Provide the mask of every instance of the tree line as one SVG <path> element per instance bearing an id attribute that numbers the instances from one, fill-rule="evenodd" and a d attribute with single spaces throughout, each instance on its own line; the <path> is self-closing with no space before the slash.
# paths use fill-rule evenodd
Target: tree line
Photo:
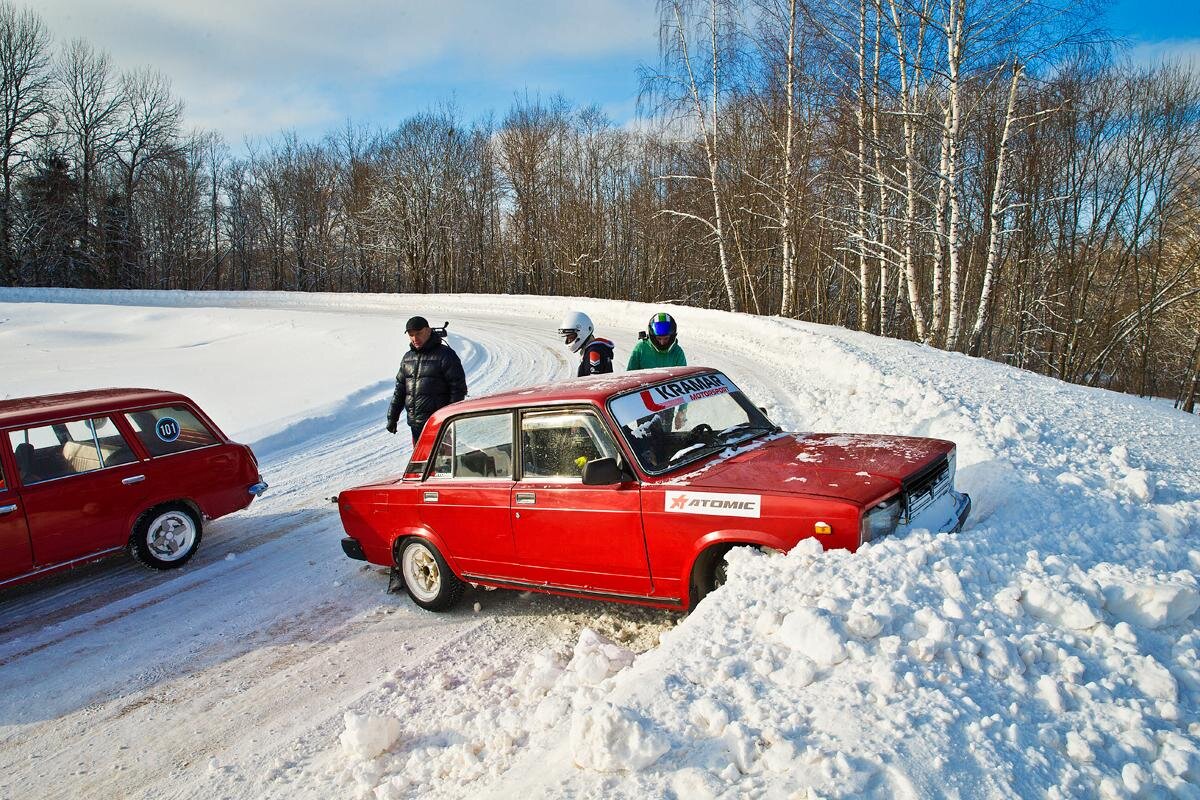
<path id="1" fill-rule="evenodd" d="M 593 106 L 518 94 L 503 115 L 466 120 L 450 105 L 416 113 L 390 131 L 349 124 L 314 142 L 286 132 L 235 152 L 213 132 L 185 130 L 182 105 L 166 76 L 150 68 L 121 72 L 85 40 L 57 43 L 38 14 L 0 1 L 0 284 L 115 288 L 552 294 L 677 303 L 824 322 L 978 355 L 1078 383 L 1171 398 L 1192 412 L 1200 378 L 1200 78 L 1182 64 L 1134 66 L 1106 41 L 1086 4 L 1022 0 L 659 0 L 660 59 L 642 68 L 642 115 L 636 126 L 619 126 Z"/>

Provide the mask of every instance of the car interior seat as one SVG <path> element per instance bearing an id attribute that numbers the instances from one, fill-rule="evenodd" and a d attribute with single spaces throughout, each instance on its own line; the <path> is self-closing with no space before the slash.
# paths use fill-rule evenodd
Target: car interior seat
<path id="1" fill-rule="evenodd" d="M 33 446 L 26 441 L 17 445 L 14 449 L 14 457 L 23 485 L 37 482 L 43 479 L 37 472 L 35 464 L 35 451 Z"/>

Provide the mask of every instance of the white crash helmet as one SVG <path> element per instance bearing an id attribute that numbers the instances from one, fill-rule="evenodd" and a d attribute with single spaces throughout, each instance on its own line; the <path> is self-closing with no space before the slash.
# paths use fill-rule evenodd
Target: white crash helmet
<path id="1" fill-rule="evenodd" d="M 568 313 L 561 322 L 557 333 L 564 338 L 564 342 L 572 352 L 578 352 L 586 340 L 592 335 L 594 328 L 592 321 L 586 314 L 577 311 Z"/>

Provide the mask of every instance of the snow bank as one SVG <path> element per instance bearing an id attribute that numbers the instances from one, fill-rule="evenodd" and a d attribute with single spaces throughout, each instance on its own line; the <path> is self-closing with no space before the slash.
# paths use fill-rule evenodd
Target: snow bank
<path id="1" fill-rule="evenodd" d="M 958 354 L 795 321 L 678 308 L 682 341 L 693 362 L 720 366 L 785 429 L 938 436 L 958 443 L 958 485 L 973 495 L 974 512 L 960 535 L 909 534 L 872 543 L 854 555 L 801 545 L 785 556 L 733 551 L 726 583 L 642 655 L 591 629 L 544 653 L 474 652 L 431 664 L 427 672 L 368 685 L 353 714 L 309 731 L 306 783 L 257 785 L 258 796 L 317 797 L 341 794 L 377 798 L 492 796 L 717 797 L 1200 797 L 1200 471 L 1200 421 L 1140 399 L 1068 385 Z M 220 323 L 233 335 L 246 324 L 280 347 L 287 337 L 264 333 L 260 321 L 303 322 L 323 335 L 305 336 L 314 358 L 340 360 L 350 351 L 329 334 L 348 320 L 374 316 L 390 331 L 405 308 L 453 312 L 474 389 L 553 379 L 567 370 L 551 322 L 566 304 L 581 307 L 626 349 L 653 309 L 650 305 L 560 298 L 105 294 L 102 302 L 128 305 L 235 306 L 243 312 L 205 311 L 177 331 L 175 356 L 197 326 Z M 363 372 L 364 398 L 313 397 L 309 417 L 334 404 L 337 420 L 378 427 L 377 416 L 346 414 L 387 394 Z M 115 324 L 116 312 L 80 305 L 72 321 L 99 329 Z M 6 291 L 0 298 L 85 302 L 96 295 Z M 306 378 L 273 372 L 272 403 Z M 269 410 L 243 416 L 244 428 L 276 425 Z M 34 325 L 29 307 L 10 302 L 3 313 Z M 308 428 L 293 419 L 288 446 L 303 447 Z M 413 714 L 416 694 L 438 713 Z M 143 307 L 131 313 L 148 320 L 158 312 Z M 343 482 L 362 477 L 347 463 Z M 268 390 L 248 390 L 263 406 Z"/>

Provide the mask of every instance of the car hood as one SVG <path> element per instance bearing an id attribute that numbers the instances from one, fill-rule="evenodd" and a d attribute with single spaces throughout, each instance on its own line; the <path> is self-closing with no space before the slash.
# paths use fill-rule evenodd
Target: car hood
<path id="1" fill-rule="evenodd" d="M 789 433 L 750 442 L 744 446 L 728 450 L 682 474 L 666 477 L 669 483 L 711 490 L 803 494 L 842 499 L 865 506 L 898 489 L 904 479 L 917 473 L 955 448 L 952 442 L 927 438 L 858 434 L 799 434 Z"/>

